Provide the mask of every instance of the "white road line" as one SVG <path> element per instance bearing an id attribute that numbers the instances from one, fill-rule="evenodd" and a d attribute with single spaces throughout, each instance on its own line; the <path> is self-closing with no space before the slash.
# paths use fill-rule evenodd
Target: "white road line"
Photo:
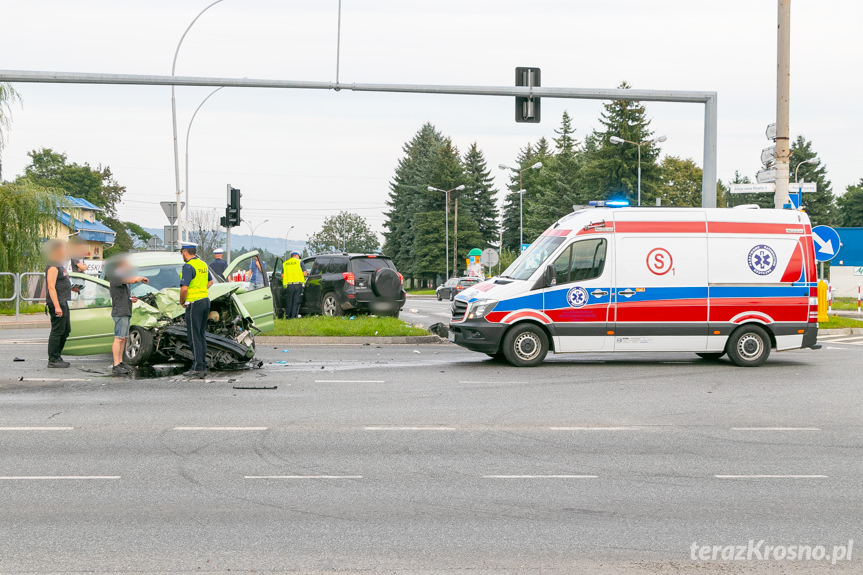
<path id="1" fill-rule="evenodd" d="M 488 479 L 594 479 L 599 477 L 595 475 L 568 475 L 557 474 L 553 475 L 484 475 L 483 478 Z"/>
<path id="2" fill-rule="evenodd" d="M 266 427 L 249 427 L 227 426 L 181 426 L 172 428 L 176 431 L 264 431 L 269 429 Z"/>
<path id="3" fill-rule="evenodd" d="M 487 380 L 483 381 L 479 380 L 464 380 L 462 381 L 458 381 L 458 384 L 497 384 L 501 383 L 510 384 L 528 384 L 528 381 L 520 381 L 498 380 Z"/>
<path id="4" fill-rule="evenodd" d="M 0 480 L 116 480 L 121 479 L 121 476 L 0 476 Z"/>
<path id="5" fill-rule="evenodd" d="M 0 431 L 69 431 L 74 429 L 74 427 L 68 426 L 11 426 L 9 427 L 0 427 Z"/>
<path id="6" fill-rule="evenodd" d="M 755 475 L 715 475 L 714 478 L 727 479 L 802 479 L 825 478 L 829 477 L 825 475 L 785 475 L 757 474 Z"/>
<path id="7" fill-rule="evenodd" d="M 363 430 L 370 431 L 455 431 L 456 427 L 438 426 L 366 426 Z"/>
<path id="8" fill-rule="evenodd" d="M 314 380 L 315 383 L 385 383 L 385 380 Z"/>
<path id="9" fill-rule="evenodd" d="M 737 431 L 821 431 L 821 429 L 817 427 L 733 427 L 732 430 Z"/>
<path id="10" fill-rule="evenodd" d="M 245 476 L 244 479 L 261 480 L 299 479 L 361 479 L 364 477 L 360 475 L 272 475 L 268 476 Z"/>
<path id="11" fill-rule="evenodd" d="M 560 427 L 550 427 L 549 429 L 553 431 L 632 431 L 641 429 L 640 427 L 634 426 L 609 426 L 605 427 L 599 426 L 562 426 Z"/>
<path id="12" fill-rule="evenodd" d="M 856 337 L 847 337 L 839 339 L 830 339 L 829 342 L 832 343 L 856 344 L 863 343 L 863 338 L 858 336 Z"/>

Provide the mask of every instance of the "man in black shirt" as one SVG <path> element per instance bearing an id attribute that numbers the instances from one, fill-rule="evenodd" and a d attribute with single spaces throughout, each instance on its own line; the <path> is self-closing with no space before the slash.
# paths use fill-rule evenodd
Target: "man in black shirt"
<path id="1" fill-rule="evenodd" d="M 47 290 L 46 299 L 46 309 L 51 319 L 51 328 L 48 343 L 48 368 L 67 368 L 71 365 L 60 356 L 71 329 L 68 303 L 71 297 L 72 286 L 71 281 L 65 266 L 67 259 L 67 254 L 65 242 L 58 240 L 51 240 L 45 244 L 45 253 L 49 262 L 45 269 Z"/>
<path id="2" fill-rule="evenodd" d="M 132 311 L 132 304 L 135 299 L 131 297 L 129 285 L 137 283 L 148 283 L 148 278 L 141 276 L 131 276 L 131 267 L 126 257 L 121 257 L 117 261 L 113 271 L 110 275 L 109 288 L 112 304 L 112 317 L 114 321 L 114 338 L 112 346 L 113 362 L 112 374 L 117 375 L 126 375 L 131 373 L 131 369 L 123 363 L 123 354 L 129 334 Z"/>

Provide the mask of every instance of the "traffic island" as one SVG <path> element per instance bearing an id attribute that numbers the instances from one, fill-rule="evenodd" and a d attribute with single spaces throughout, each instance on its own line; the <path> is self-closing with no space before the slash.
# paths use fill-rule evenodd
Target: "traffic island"
<path id="1" fill-rule="evenodd" d="M 316 343 L 325 344 L 329 343 L 360 344 L 368 343 L 403 344 L 436 343 L 441 339 L 437 336 L 430 334 L 426 329 L 411 325 L 397 318 L 366 315 L 352 315 L 340 317 L 314 316 L 284 320 L 276 320 L 274 330 L 269 334 L 256 337 L 259 343 Z"/>

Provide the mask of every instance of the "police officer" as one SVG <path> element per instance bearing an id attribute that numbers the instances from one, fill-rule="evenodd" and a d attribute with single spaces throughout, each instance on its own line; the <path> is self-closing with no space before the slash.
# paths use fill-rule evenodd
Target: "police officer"
<path id="1" fill-rule="evenodd" d="M 224 251 L 222 248 L 218 248 L 213 251 L 214 259 L 209 265 L 209 269 L 214 272 L 221 276 L 223 276 L 228 264 L 223 258 Z"/>
<path id="2" fill-rule="evenodd" d="M 185 309 L 185 317 L 188 341 L 194 355 L 194 359 L 191 368 L 184 375 L 191 378 L 203 378 L 206 374 L 206 330 L 210 304 L 208 296 L 208 290 L 213 283 L 207 264 L 197 257 L 197 243 L 182 243 L 181 248 L 181 254 L 186 263 L 182 269 L 180 288 L 180 303 Z"/>
<path id="3" fill-rule="evenodd" d="M 299 311 L 302 295 L 303 286 L 308 273 L 300 259 L 300 254 L 294 250 L 288 259 L 283 262 L 283 272 L 282 276 L 285 296 L 285 314 L 288 319 L 297 318 Z"/>

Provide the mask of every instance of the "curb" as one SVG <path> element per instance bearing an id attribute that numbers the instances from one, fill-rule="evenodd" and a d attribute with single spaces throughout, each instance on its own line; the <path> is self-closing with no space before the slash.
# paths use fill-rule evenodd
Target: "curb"
<path id="1" fill-rule="evenodd" d="M 0 322 L 0 330 L 29 329 L 46 328 L 50 328 L 50 321 L 19 321 L 17 322 Z"/>
<path id="2" fill-rule="evenodd" d="M 819 329 L 818 334 L 821 335 L 863 335 L 863 328 L 838 328 L 834 329 Z"/>
<path id="3" fill-rule="evenodd" d="M 295 344 L 340 345 L 358 345 L 373 344 L 396 345 L 436 344 L 444 341 L 439 336 L 433 335 L 425 336 L 395 336 L 389 337 L 359 336 L 335 337 L 315 336 L 258 336 L 254 339 L 261 344 Z"/>

